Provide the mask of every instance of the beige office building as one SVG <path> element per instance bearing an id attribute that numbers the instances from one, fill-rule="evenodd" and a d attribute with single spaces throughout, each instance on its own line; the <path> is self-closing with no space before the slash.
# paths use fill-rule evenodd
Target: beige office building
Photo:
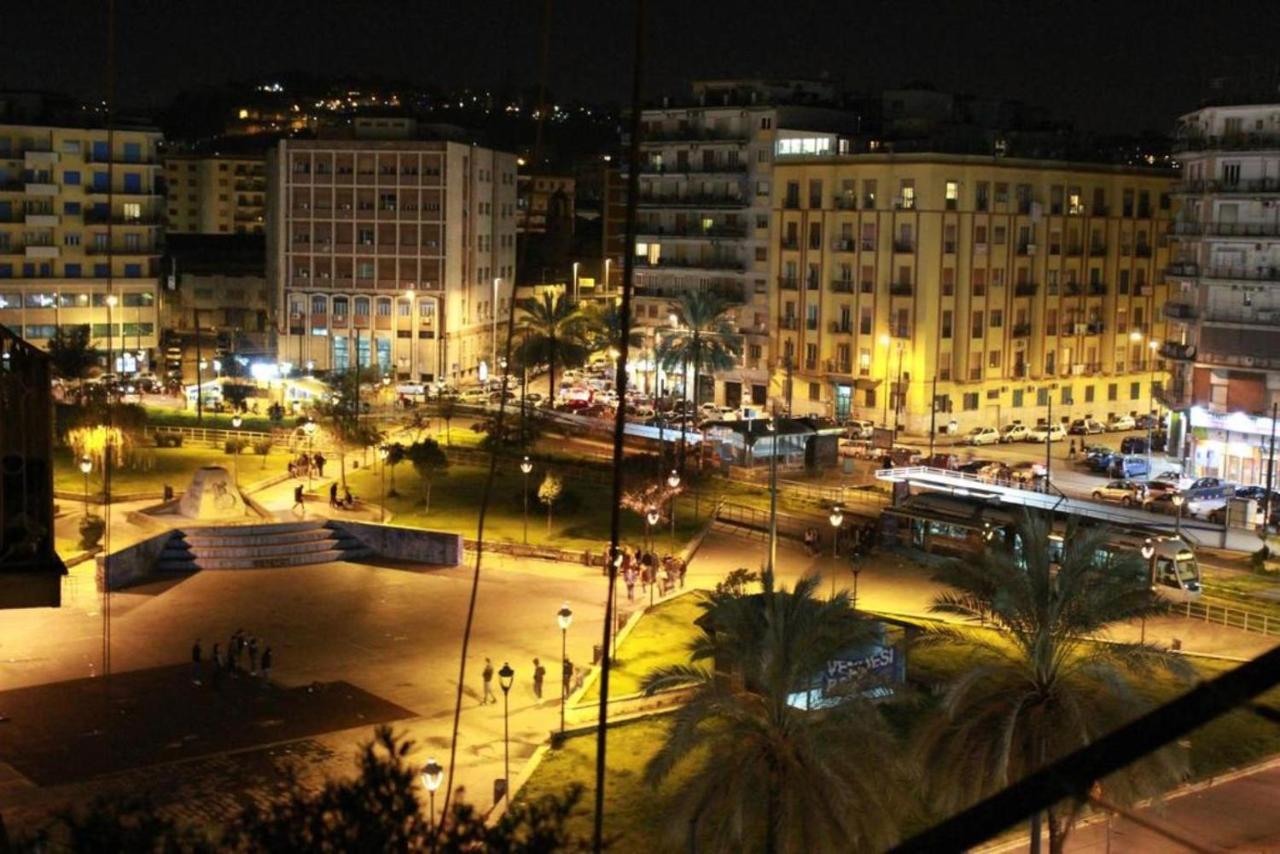
<path id="1" fill-rule="evenodd" d="M 166 191 L 166 228 L 169 233 L 197 234 L 263 234 L 265 226 L 266 165 L 264 157 L 237 157 L 210 155 L 169 155 L 164 158 L 164 172 Z"/>
<path id="2" fill-rule="evenodd" d="M 793 411 L 894 423 L 913 433 L 927 433 L 935 419 L 938 428 L 1036 422 L 1051 417 L 1055 420 L 1148 412 L 1168 370 L 1158 348 L 1167 334 L 1164 313 L 1172 175 L 1166 172 L 1090 164 L 937 154 L 779 155 L 774 170 L 770 327 L 776 377 L 791 369 L 790 400 Z M 784 378 L 771 385 L 787 394 Z"/>
<path id="3" fill-rule="evenodd" d="M 355 364 L 377 365 L 382 373 L 424 381 L 468 382 L 495 362 L 514 281 L 516 220 L 516 156 L 462 143 L 401 139 L 324 139 L 281 142 L 269 158 L 268 241 L 268 280 L 280 296 L 279 360 L 318 370 L 345 369 Z"/>
<path id="4" fill-rule="evenodd" d="M 46 347 L 58 326 L 89 326 L 94 347 L 114 351 L 114 369 L 128 373 L 150 367 L 157 341 L 157 288 L 161 203 L 157 185 L 159 132 L 148 129 L 102 129 L 0 124 L 0 322 L 40 347 Z"/>

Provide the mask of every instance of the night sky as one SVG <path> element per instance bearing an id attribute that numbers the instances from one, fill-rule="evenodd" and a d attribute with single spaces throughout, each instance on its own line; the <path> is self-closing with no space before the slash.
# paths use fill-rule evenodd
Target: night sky
<path id="1" fill-rule="evenodd" d="M 940 89 L 1024 99 L 1093 131 L 1169 130 L 1174 116 L 1195 106 L 1211 77 L 1250 67 L 1275 76 L 1280 17 L 1274 0 L 1128 0 L 1053 2 L 869 0 L 779 0 L 769 3 L 698 0 L 649 0 L 648 94 L 685 91 L 690 77 L 745 75 L 829 76 L 852 90 L 866 91 L 924 80 Z M 283 70 L 396 77 L 446 86 L 532 85 L 536 79 L 538 0 L 338 2 L 334 0 L 118 0 L 120 102 L 134 106 L 160 105 L 184 87 L 259 77 Z M 7 4 L 0 21 L 0 88 L 40 87 L 86 96 L 102 91 L 106 0 L 38 0 Z M 622 0 L 554 0 L 551 88 L 561 97 L 623 102 L 629 90 L 632 3 Z"/>

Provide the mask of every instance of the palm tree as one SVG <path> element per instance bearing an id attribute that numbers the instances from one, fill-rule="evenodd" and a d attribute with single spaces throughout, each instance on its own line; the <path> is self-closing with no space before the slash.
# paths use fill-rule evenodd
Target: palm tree
<path id="1" fill-rule="evenodd" d="M 804 578 L 792 591 L 774 589 L 767 573 L 762 595 L 710 594 L 704 604 L 703 635 L 691 645 L 693 664 L 663 667 L 650 674 L 644 686 L 650 692 L 676 684 L 694 684 L 693 697 L 675 714 L 669 735 L 644 770 L 647 781 L 656 786 L 679 767 L 689 772 L 672 805 L 672 835 L 687 838 L 691 830 L 718 850 L 810 851 L 883 850 L 894 841 L 907 787 L 898 748 L 880 715 L 857 688 L 843 692 L 840 702 L 812 711 L 791 704 L 795 694 L 810 689 L 829 661 L 870 638 L 870 626 L 851 609 L 846 593 L 827 600 L 816 599 L 817 577 Z M 721 673 L 712 674 L 698 662 L 712 660 Z"/>
<path id="2" fill-rule="evenodd" d="M 606 353 L 610 351 L 620 352 L 622 341 L 621 333 L 623 316 L 619 305 L 615 301 L 592 302 L 584 307 L 584 339 L 591 353 Z M 639 348 L 644 346 L 644 334 L 635 328 L 633 315 L 628 341 L 631 348 Z"/>
<path id="3" fill-rule="evenodd" d="M 545 363 L 548 367 L 550 399 L 554 401 L 556 396 L 556 367 L 573 367 L 584 363 L 590 351 L 585 341 L 584 316 L 562 293 L 547 291 L 540 296 L 520 300 L 518 305 L 522 313 L 520 328 L 523 338 L 518 355 L 525 367 Z"/>
<path id="4" fill-rule="evenodd" d="M 736 365 L 742 350 L 742 339 L 726 315 L 733 306 L 712 291 L 697 290 L 683 293 L 673 308 L 676 320 L 675 333 L 661 339 L 658 350 L 658 359 L 666 371 L 679 370 L 682 377 L 687 377 L 689 369 L 693 369 L 693 393 L 690 407 L 687 387 L 685 393 L 685 419 L 690 408 L 697 411 L 700 401 L 700 379 L 703 371 L 721 371 L 730 369 Z M 684 460 L 685 430 L 682 424 L 681 459 Z"/>
<path id="5" fill-rule="evenodd" d="M 936 808 L 950 813 L 1081 747 L 1141 713 L 1149 705 L 1134 684 L 1159 668 L 1186 674 L 1182 661 L 1145 644 L 1095 642 L 1108 626 L 1148 616 L 1157 609 L 1144 560 L 1129 554 L 1100 560 L 1105 532 L 1072 524 L 1067 528 L 1058 564 L 1052 564 L 1049 521 L 1029 515 L 1017 527 L 1020 549 L 989 547 L 980 559 L 947 563 L 935 577 L 954 589 L 936 598 L 931 610 L 973 621 L 990 621 L 999 633 L 966 627 L 937 630 L 932 639 L 965 641 L 974 652 L 972 665 L 947 688 L 940 713 L 919 732 L 919 760 L 936 772 L 927 777 L 928 792 Z M 1126 802 L 1161 789 L 1182 773 L 1180 757 L 1165 749 L 1100 783 L 1112 801 Z M 1047 810 L 1051 852 L 1061 852 L 1080 802 Z M 1039 851 L 1039 818 L 1031 821 L 1032 851 Z"/>

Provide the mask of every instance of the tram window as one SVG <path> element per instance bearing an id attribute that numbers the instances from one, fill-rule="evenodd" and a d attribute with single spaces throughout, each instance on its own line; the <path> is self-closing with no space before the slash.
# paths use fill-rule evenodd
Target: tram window
<path id="1" fill-rule="evenodd" d="M 1176 587 L 1181 587 L 1179 576 L 1175 563 L 1170 559 L 1161 557 L 1157 563 L 1157 583 L 1165 586 Z"/>

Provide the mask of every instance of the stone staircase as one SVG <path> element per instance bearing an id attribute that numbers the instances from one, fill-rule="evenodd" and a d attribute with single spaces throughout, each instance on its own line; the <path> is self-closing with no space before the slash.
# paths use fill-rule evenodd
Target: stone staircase
<path id="1" fill-rule="evenodd" d="M 176 529 L 158 556 L 155 569 L 163 573 L 181 573 L 202 570 L 264 568 L 313 565 L 334 561 L 355 560 L 372 556 L 373 552 L 356 539 L 328 525 L 325 519 L 296 522 Z"/>

